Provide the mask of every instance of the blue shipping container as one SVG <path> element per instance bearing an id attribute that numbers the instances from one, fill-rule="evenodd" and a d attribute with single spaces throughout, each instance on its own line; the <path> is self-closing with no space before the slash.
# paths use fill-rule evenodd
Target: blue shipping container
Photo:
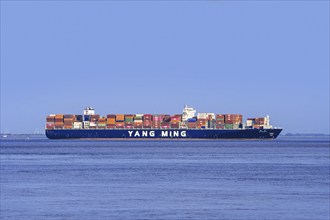
<path id="1" fill-rule="evenodd" d="M 84 121 L 90 121 L 91 117 L 91 115 L 84 115 Z"/>

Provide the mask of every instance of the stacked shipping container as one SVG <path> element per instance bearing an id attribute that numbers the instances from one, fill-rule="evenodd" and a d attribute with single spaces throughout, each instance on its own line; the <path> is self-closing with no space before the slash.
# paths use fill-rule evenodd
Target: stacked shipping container
<path id="1" fill-rule="evenodd" d="M 191 129 L 195 129 L 197 126 L 197 120 L 194 116 L 194 118 L 189 118 L 187 121 L 188 125 L 187 123 L 187 127 Z"/>
<path id="2" fill-rule="evenodd" d="M 161 127 L 162 117 L 163 119 L 162 115 L 153 115 L 153 120 L 152 124 L 153 122 L 152 127 L 155 128 L 160 128 Z"/>
<path id="3" fill-rule="evenodd" d="M 181 120 L 181 115 L 175 115 L 170 118 L 171 128 L 179 128 Z"/>
<path id="4" fill-rule="evenodd" d="M 105 129 L 107 124 L 107 118 L 103 117 L 100 117 L 98 120 L 97 125 L 98 128 Z"/>
<path id="5" fill-rule="evenodd" d="M 130 115 L 125 115 L 125 128 L 133 128 L 134 126 L 134 115 L 128 114 Z"/>
<path id="6" fill-rule="evenodd" d="M 55 118 L 55 128 L 61 128 L 62 129 L 64 125 L 63 114 L 58 114 L 60 115 L 56 115 Z"/>
<path id="7" fill-rule="evenodd" d="M 112 114 L 108 114 L 107 117 L 107 126 L 105 127 L 110 128 L 115 128 L 116 124 L 116 115 Z"/>
<path id="8" fill-rule="evenodd" d="M 241 127 L 242 121 L 242 115 L 238 114 L 226 114 L 225 117 L 225 129 L 237 129 Z"/>
<path id="9" fill-rule="evenodd" d="M 92 129 L 99 128 L 103 129 L 108 128 L 145 128 L 149 129 L 154 128 L 162 128 L 166 129 L 170 128 L 179 129 L 177 128 L 200 129 L 208 128 L 213 129 L 237 129 L 242 127 L 242 115 L 238 114 L 225 114 L 203 113 L 198 113 L 197 117 L 191 118 L 183 122 L 181 114 L 171 115 L 134 114 L 108 114 L 106 118 L 97 114 L 91 115 L 67 115 L 60 114 L 47 116 L 46 121 L 46 129 L 75 129 L 90 128 Z M 249 118 L 247 121 L 247 127 L 256 128 L 261 128 L 266 123 L 264 118 Z"/>
<path id="10" fill-rule="evenodd" d="M 163 115 L 162 119 L 161 128 L 165 128 L 166 130 L 166 128 L 170 128 L 171 116 L 169 115 Z"/>
<path id="11" fill-rule="evenodd" d="M 125 126 L 125 115 L 123 114 L 116 114 L 116 128 L 124 128 Z"/>
<path id="12" fill-rule="evenodd" d="M 96 114 L 95 115 L 91 115 L 90 119 L 89 128 L 94 129 L 96 129 L 97 128 L 97 124 L 100 117 L 100 115 Z"/>
<path id="13" fill-rule="evenodd" d="M 225 115 L 221 114 L 216 114 L 216 129 L 224 129 L 225 127 Z"/>
<path id="14" fill-rule="evenodd" d="M 153 118 L 151 114 L 144 114 L 143 117 L 143 128 L 151 128 L 152 126 L 152 120 Z"/>
<path id="15" fill-rule="evenodd" d="M 248 118 L 247 121 L 247 125 L 245 125 L 249 128 L 257 128 L 255 129 L 263 128 L 263 125 L 264 127 L 266 120 L 265 122 L 265 118 L 259 117 L 257 118 Z"/>
<path id="16" fill-rule="evenodd" d="M 47 115 L 46 122 L 46 129 L 54 129 L 55 127 L 55 115 L 49 115 L 48 117 Z"/>
<path id="17" fill-rule="evenodd" d="M 134 128 L 142 128 L 143 126 L 143 114 L 136 114 L 134 117 Z"/>

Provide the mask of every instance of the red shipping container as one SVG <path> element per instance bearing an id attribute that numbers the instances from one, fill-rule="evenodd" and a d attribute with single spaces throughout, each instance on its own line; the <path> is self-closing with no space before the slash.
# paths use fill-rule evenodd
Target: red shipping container
<path id="1" fill-rule="evenodd" d="M 226 127 L 223 125 L 216 125 L 216 129 L 224 129 Z"/>
<path id="2" fill-rule="evenodd" d="M 188 124 L 188 128 L 196 128 L 197 127 L 197 123 L 195 122 L 189 122 Z"/>
<path id="3" fill-rule="evenodd" d="M 171 116 L 169 115 L 163 115 L 163 119 L 162 117 L 163 121 L 164 122 L 170 122 L 171 120 Z"/>
<path id="4" fill-rule="evenodd" d="M 47 122 L 55 122 L 55 116 L 47 116 L 46 121 Z"/>
<path id="5" fill-rule="evenodd" d="M 55 128 L 55 124 L 53 123 L 47 123 L 46 126 L 47 129 L 54 129 Z"/>
<path id="6" fill-rule="evenodd" d="M 162 115 L 153 115 L 153 121 L 162 121 Z"/>
<path id="7" fill-rule="evenodd" d="M 264 118 L 255 118 L 255 124 L 260 125 L 264 125 Z"/>
<path id="8" fill-rule="evenodd" d="M 143 116 L 143 120 L 146 121 L 152 121 L 152 115 L 150 114 L 144 114 Z"/>
<path id="9" fill-rule="evenodd" d="M 254 127 L 252 128 L 260 129 L 262 127 L 260 125 L 256 124 L 252 126 Z"/>

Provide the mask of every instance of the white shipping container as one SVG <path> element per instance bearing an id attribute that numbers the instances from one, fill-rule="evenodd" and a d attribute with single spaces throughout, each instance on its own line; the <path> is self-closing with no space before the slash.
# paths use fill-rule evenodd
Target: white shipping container
<path id="1" fill-rule="evenodd" d="M 233 127 L 233 129 L 239 129 L 239 124 L 234 124 Z"/>
<path id="2" fill-rule="evenodd" d="M 211 117 L 211 119 L 215 119 L 215 113 L 207 113 L 209 117 L 210 115 Z"/>
<path id="3" fill-rule="evenodd" d="M 90 122 L 91 121 L 84 121 L 83 124 L 84 129 L 85 128 L 89 128 Z"/>
<path id="4" fill-rule="evenodd" d="M 83 123 L 81 122 L 74 122 L 73 127 L 75 129 L 82 129 L 83 125 Z"/>
<path id="5" fill-rule="evenodd" d="M 208 113 L 197 113 L 197 118 L 200 119 L 206 119 L 208 117 Z"/>
<path id="6" fill-rule="evenodd" d="M 253 126 L 253 120 L 247 120 L 246 126 Z"/>

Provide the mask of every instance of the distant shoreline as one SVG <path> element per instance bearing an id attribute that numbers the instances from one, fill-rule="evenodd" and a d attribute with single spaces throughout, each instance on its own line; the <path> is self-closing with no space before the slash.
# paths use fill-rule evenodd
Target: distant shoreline
<path id="1" fill-rule="evenodd" d="M 296 137 L 298 136 L 301 137 L 299 136 L 304 137 L 321 137 L 330 136 L 330 134 L 314 133 L 287 133 L 285 134 L 280 134 L 280 136 L 291 137 Z"/>

